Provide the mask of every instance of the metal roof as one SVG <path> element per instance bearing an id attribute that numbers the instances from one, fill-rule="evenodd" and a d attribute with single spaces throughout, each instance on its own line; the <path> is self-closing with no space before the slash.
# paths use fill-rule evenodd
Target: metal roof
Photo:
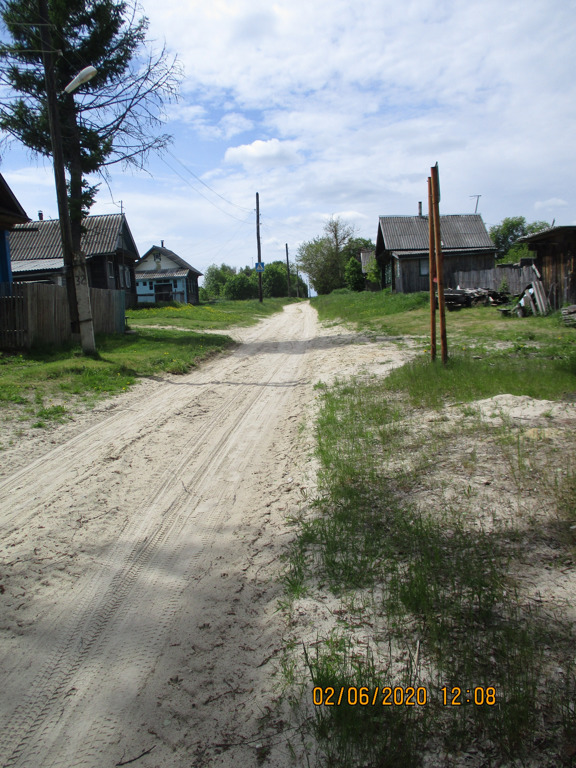
<path id="1" fill-rule="evenodd" d="M 62 248 L 59 219 L 37 221 L 16 225 L 9 235 L 11 262 L 49 260 L 58 259 L 63 263 Z M 85 217 L 83 221 L 84 232 L 81 241 L 81 248 L 88 259 L 97 255 L 111 255 L 120 249 L 132 253 L 136 260 L 139 255 L 124 214 L 109 214 Z"/>
<path id="2" fill-rule="evenodd" d="M 540 240 L 548 240 L 550 235 L 559 234 L 576 234 L 576 225 L 559 225 L 549 227 L 534 233 L 523 236 L 518 239 L 518 242 L 534 242 Z"/>
<path id="3" fill-rule="evenodd" d="M 13 274 L 38 271 L 39 272 L 53 271 L 63 269 L 63 258 L 57 258 L 55 259 L 29 259 L 18 261 L 11 261 L 11 269 Z"/>
<path id="4" fill-rule="evenodd" d="M 136 280 L 144 280 L 144 281 L 157 279 L 186 277 L 188 275 L 189 269 L 173 269 L 175 270 L 165 269 L 167 270 L 153 271 L 135 271 Z"/>
<path id="5" fill-rule="evenodd" d="M 145 270 L 139 268 L 145 267 L 144 263 L 150 255 L 157 253 L 166 257 L 185 270 L 194 272 L 198 276 L 202 276 L 203 273 L 200 272 L 179 256 L 174 252 L 162 246 L 152 246 L 144 255 L 138 264 L 135 265 L 136 272 Z"/>
<path id="6" fill-rule="evenodd" d="M 379 220 L 379 230 L 378 237 L 380 249 L 388 251 L 401 252 L 407 251 L 418 252 L 427 252 L 429 245 L 429 225 L 427 216 L 381 216 Z M 440 226 L 443 249 L 472 250 L 486 249 L 491 250 L 496 249 L 489 236 L 480 214 L 470 214 L 468 215 L 444 215 L 440 217 Z"/>

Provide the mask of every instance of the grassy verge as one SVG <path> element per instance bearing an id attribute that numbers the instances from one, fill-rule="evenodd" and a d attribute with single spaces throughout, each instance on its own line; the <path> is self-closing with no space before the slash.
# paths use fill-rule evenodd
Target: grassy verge
<path id="1" fill-rule="evenodd" d="M 427 293 L 407 294 L 392 294 L 385 291 L 377 293 L 332 294 L 313 298 L 311 302 L 318 312 L 320 319 L 326 322 L 341 322 L 352 324 L 356 329 L 380 335 L 396 336 L 410 335 L 428 342 L 430 331 L 429 298 Z M 493 346 L 503 344 L 527 349 L 535 343 L 542 342 L 548 344 L 550 353 L 554 354 L 554 347 L 562 347 L 575 341 L 574 329 L 562 325 L 559 312 L 543 317 L 528 317 L 504 316 L 495 308 L 487 306 L 479 306 L 446 313 L 449 352 L 457 351 L 465 344 L 481 349 L 486 344 Z"/>
<path id="2" fill-rule="evenodd" d="M 576 559 L 575 507 L 576 439 L 570 429 L 527 429 L 504 417 L 495 421 L 478 416 L 473 402 L 506 393 L 560 401 L 573 400 L 576 392 L 574 330 L 559 328 L 554 318 L 535 318 L 526 332 L 520 319 L 509 322 L 481 308 L 454 314 L 463 321 L 457 332 L 472 339 L 474 327 L 484 327 L 480 342 L 452 357 L 448 366 L 432 365 L 423 356 L 385 378 L 359 378 L 324 389 L 316 430 L 319 494 L 295 522 L 296 532 L 285 570 L 286 610 L 298 615 L 314 606 L 317 614 L 331 617 L 317 623 L 317 635 L 292 648 L 292 663 L 283 665 L 301 685 L 293 700 L 302 723 L 311 729 L 319 746 L 319 764 L 336 768 L 436 765 L 576 765 L 574 620 L 560 598 L 549 596 L 550 570 L 556 584 L 573 572 Z M 351 310 L 346 318 L 364 329 L 389 332 L 389 316 L 400 326 L 414 322 L 392 315 L 364 318 Z M 334 306 L 350 297 L 334 296 L 332 320 L 343 316 Z"/>
<path id="3" fill-rule="evenodd" d="M 78 398 L 89 405 L 102 395 L 112 395 L 126 390 L 140 377 L 163 373 L 184 373 L 204 358 L 229 346 L 233 340 L 223 335 L 194 333 L 184 334 L 178 331 L 157 329 L 141 329 L 137 332 L 115 336 L 105 336 L 97 338 L 98 354 L 95 358 L 83 356 L 78 348 L 37 349 L 24 354 L 0 355 L 0 413 L 9 411 L 11 418 L 33 427 L 45 427 L 48 423 L 66 420 Z"/>
<path id="4" fill-rule="evenodd" d="M 233 344 L 232 339 L 225 335 L 202 332 L 255 323 L 262 318 L 281 310 L 288 300 L 268 299 L 262 304 L 256 301 L 222 302 L 202 306 L 178 305 L 128 310 L 127 317 L 132 331 L 124 335 L 101 336 L 97 340 L 98 356 L 84 357 L 79 348 L 38 348 L 22 354 L 0 354 L 0 415 L 5 420 L 20 423 L 22 427 L 44 428 L 50 424 L 65 421 L 73 411 L 79 399 L 89 405 L 103 395 L 112 395 L 126 390 L 139 378 L 164 373 L 183 374 L 201 361 Z M 0 448 L 6 447 L 13 438 L 0 442 Z M 21 429 L 15 437 L 21 436 Z"/>
<path id="5" fill-rule="evenodd" d="M 254 324 L 261 319 L 281 310 L 283 306 L 298 300 L 278 299 L 265 299 L 261 304 L 258 300 L 240 301 L 228 301 L 220 300 L 195 306 L 187 304 L 178 304 L 128 310 L 126 314 L 129 325 L 133 328 L 152 325 L 161 325 L 193 330 L 225 329 L 237 325 L 241 326 Z"/>

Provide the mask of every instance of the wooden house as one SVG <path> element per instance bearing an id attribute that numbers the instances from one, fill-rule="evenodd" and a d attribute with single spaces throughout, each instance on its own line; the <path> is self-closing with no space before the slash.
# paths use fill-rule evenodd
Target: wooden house
<path id="1" fill-rule="evenodd" d="M 164 240 L 160 246 L 152 246 L 136 265 L 136 278 L 138 302 L 142 304 L 161 302 L 176 302 L 194 304 L 199 304 L 199 294 L 198 279 L 202 274 L 174 252 L 164 247 Z"/>
<path id="2" fill-rule="evenodd" d="M 84 232 L 82 236 L 81 249 L 85 253 L 90 287 L 102 289 L 123 290 L 126 295 L 126 307 L 136 306 L 136 290 L 134 266 L 140 256 L 124 214 L 87 216 L 83 221 Z M 13 281 L 36 281 L 65 285 L 65 273 L 59 220 L 40 220 L 15 226 L 9 235 Z"/>
<path id="3" fill-rule="evenodd" d="M 536 233 L 522 237 L 519 241 L 527 244 L 529 249 L 535 257 L 535 265 L 542 277 L 544 289 L 551 306 L 555 309 L 559 309 L 565 304 L 576 304 L 576 226 L 555 226 Z"/>
<path id="4" fill-rule="evenodd" d="M 429 225 L 427 216 L 380 216 L 376 245 L 376 258 L 382 269 L 383 277 L 383 287 L 391 287 L 394 292 L 407 293 L 429 290 Z M 444 215 L 440 217 L 440 225 L 444 265 L 444 283 L 446 287 L 456 287 L 455 273 L 473 270 L 492 269 L 495 265 L 495 247 L 479 214 L 465 215 Z"/>
<path id="5" fill-rule="evenodd" d="M 30 220 L 26 213 L 14 195 L 12 191 L 0 173 L 0 285 L 10 285 L 12 282 L 12 274 L 9 243 L 8 232 L 15 224 L 24 224 Z"/>

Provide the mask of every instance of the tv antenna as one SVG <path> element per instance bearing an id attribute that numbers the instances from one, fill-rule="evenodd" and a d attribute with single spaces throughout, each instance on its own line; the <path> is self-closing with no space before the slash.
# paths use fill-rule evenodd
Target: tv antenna
<path id="1" fill-rule="evenodd" d="M 478 209 L 479 200 L 482 195 L 470 195 L 470 198 L 476 198 L 475 214 L 477 213 Z"/>

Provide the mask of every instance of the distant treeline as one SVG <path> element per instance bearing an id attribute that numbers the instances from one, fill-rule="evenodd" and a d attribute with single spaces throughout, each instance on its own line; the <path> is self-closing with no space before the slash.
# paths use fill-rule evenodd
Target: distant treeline
<path id="1" fill-rule="evenodd" d="M 200 290 L 200 299 L 205 301 L 217 298 L 222 298 L 230 300 L 240 300 L 259 298 L 258 275 L 255 269 L 248 266 L 240 269 L 224 264 L 218 266 L 213 264 L 205 271 L 203 286 Z M 262 288 L 263 296 L 267 298 L 284 297 L 293 297 L 308 298 L 308 287 L 297 273 L 295 265 L 290 265 L 290 295 L 288 291 L 288 274 L 286 262 L 276 261 L 266 264 L 262 277 Z"/>

